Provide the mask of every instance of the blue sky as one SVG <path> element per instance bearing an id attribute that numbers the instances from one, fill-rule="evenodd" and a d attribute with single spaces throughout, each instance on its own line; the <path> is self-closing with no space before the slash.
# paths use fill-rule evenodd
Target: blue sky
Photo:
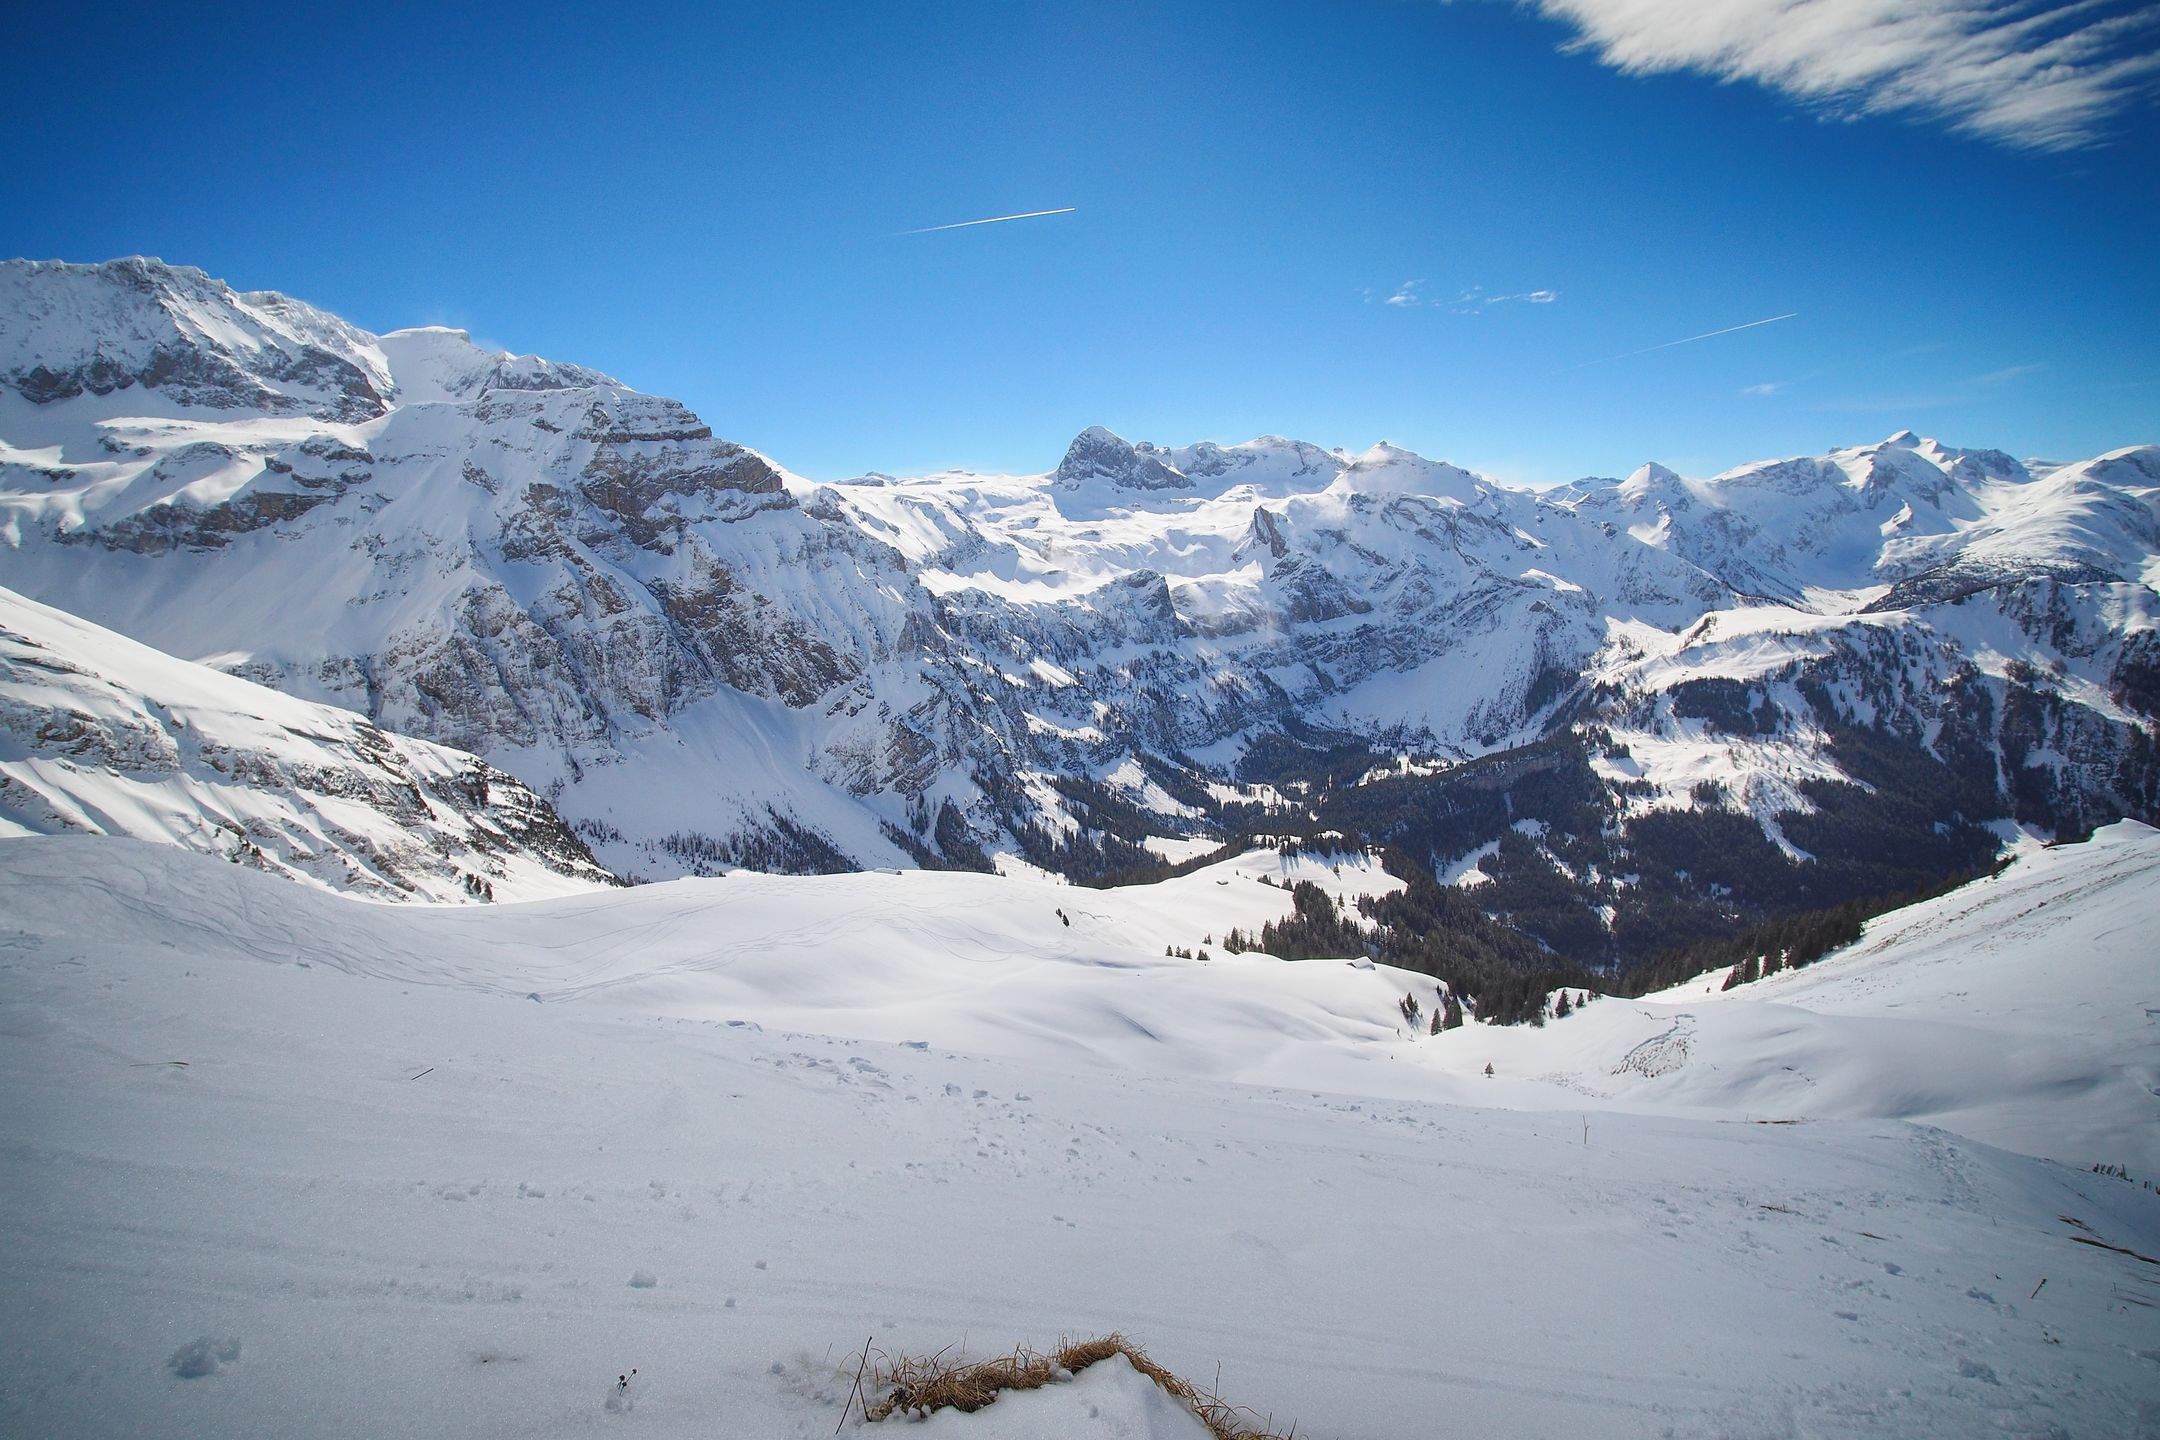
<path id="1" fill-rule="evenodd" d="M 2160 438 L 2160 127 L 2153 98 L 2154 7 L 2087 5 L 2072 15 L 1943 0 L 1964 31 L 1843 34 L 1869 6 L 1823 0 L 1827 39 L 1760 24 L 1761 0 L 1160 4 L 647 6 L 636 15 L 576 7 L 226 7 L 213 19 L 164 7 L 37 7 L 6 22 L 20 64 L 5 94 L 0 253 L 84 261 L 144 252 L 321 304 L 370 329 L 447 322 L 501 346 L 590 364 L 693 405 L 717 430 L 817 479 L 948 467 L 1044 470 L 1088 423 L 1166 444 L 1277 433 L 1355 449 L 1383 438 L 1508 479 L 1538 482 L 1625 471 L 1651 457 L 1691 473 L 1915 430 L 1954 442 L 2066 458 Z M 1846 75 L 1858 37 L 1907 47 L 1881 74 Z M 910 236 L 910 228 L 1069 205 L 1073 214 Z M 1792 311 L 1794 319 L 1624 358 L 1631 351 Z"/>

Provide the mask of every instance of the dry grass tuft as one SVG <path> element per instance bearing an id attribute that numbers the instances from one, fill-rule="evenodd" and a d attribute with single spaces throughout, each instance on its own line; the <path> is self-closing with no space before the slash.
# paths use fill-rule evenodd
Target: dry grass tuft
<path id="1" fill-rule="evenodd" d="M 1142 1374 L 1191 1409 L 1217 1440 L 1294 1440 L 1295 1426 L 1287 1436 L 1248 1422 L 1260 1418 L 1167 1370 L 1119 1333 L 1093 1339 L 1065 1342 L 1048 1355 L 1020 1347 L 1009 1355 L 967 1364 L 948 1359 L 949 1349 L 927 1357 L 879 1358 L 870 1389 L 885 1392 L 884 1400 L 864 1403 L 865 1418 L 876 1422 L 896 1413 L 924 1416 L 941 1407 L 973 1412 L 990 1404 L 1004 1391 L 1034 1389 L 1065 1379 L 1098 1362 L 1121 1355 Z"/>

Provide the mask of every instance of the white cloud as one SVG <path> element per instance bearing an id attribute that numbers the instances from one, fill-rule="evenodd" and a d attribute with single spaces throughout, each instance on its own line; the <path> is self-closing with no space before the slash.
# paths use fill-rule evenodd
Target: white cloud
<path id="1" fill-rule="evenodd" d="M 2139 5 L 2125 13 L 2105 0 L 1517 0 L 1579 31 L 1570 48 L 1590 50 L 1607 64 L 1632 75 L 1693 69 L 1725 81 L 1750 80 L 1836 115 L 1910 113 L 1946 120 L 1955 130 L 2015 146 L 2041 150 L 2077 149 L 2103 139 L 2112 121 L 2160 79 L 2160 6 Z"/>
<path id="2" fill-rule="evenodd" d="M 1476 307 L 1496 305 L 1513 301 L 1521 301 L 1533 304 L 1549 304 L 1559 299 L 1557 290 L 1540 289 L 1523 292 L 1495 294 L 1486 292 L 1483 286 L 1472 286 L 1460 292 L 1452 306 L 1452 314 L 1477 314 Z"/>
<path id="3" fill-rule="evenodd" d="M 1417 289 L 1425 283 L 1422 279 L 1405 281 L 1384 302 L 1390 306 L 1403 307 L 1419 306 L 1425 302 L 1416 293 Z"/>
<path id="4" fill-rule="evenodd" d="M 1741 394 L 1754 397 L 1766 397 L 1780 392 L 1784 387 L 1783 382 L 1766 382 L 1743 387 Z"/>

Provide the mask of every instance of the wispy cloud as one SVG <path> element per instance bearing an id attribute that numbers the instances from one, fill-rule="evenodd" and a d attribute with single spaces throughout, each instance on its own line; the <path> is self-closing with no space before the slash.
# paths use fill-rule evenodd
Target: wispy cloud
<path id="1" fill-rule="evenodd" d="M 1559 299 L 1559 291 L 1548 288 L 1509 293 L 1491 293 L 1482 286 L 1472 286 L 1460 291 L 1453 300 L 1428 296 L 1423 289 L 1428 283 L 1424 278 L 1403 281 L 1381 302 L 1397 308 L 1444 308 L 1455 314 L 1475 314 L 1490 306 L 1511 302 L 1521 302 L 1538 305 L 1552 304 Z M 1365 303 L 1372 303 L 1378 293 L 1368 286 L 1360 292 Z"/>
<path id="2" fill-rule="evenodd" d="M 1460 292 L 1450 307 L 1455 314 L 1472 314 L 1484 307 L 1517 301 L 1540 305 L 1553 303 L 1559 299 L 1558 291 L 1551 289 L 1540 289 L 1510 293 L 1491 293 L 1481 286 L 1472 286 Z"/>
<path id="3" fill-rule="evenodd" d="M 2027 363 L 2005 367 L 1976 377 L 1972 383 L 1979 385 L 1993 385 L 2008 382 L 2042 370 L 2046 368 L 2043 363 Z"/>
<path id="4" fill-rule="evenodd" d="M 2160 82 L 2160 5 L 2121 6 L 2102 0 L 1656 0 L 1516 0 L 1577 30 L 1570 48 L 1592 51 L 1605 63 L 1630 75 L 1692 70 L 1726 81 L 1750 80 L 1833 115 L 1906 114 L 1942 120 L 1958 131 L 2019 148 L 2072 150 L 2102 141 L 2117 118 Z"/>
<path id="5" fill-rule="evenodd" d="M 1743 387 L 1741 394 L 1753 397 L 1767 397 L 1778 393 L 1785 388 L 1785 382 L 1766 382 Z"/>

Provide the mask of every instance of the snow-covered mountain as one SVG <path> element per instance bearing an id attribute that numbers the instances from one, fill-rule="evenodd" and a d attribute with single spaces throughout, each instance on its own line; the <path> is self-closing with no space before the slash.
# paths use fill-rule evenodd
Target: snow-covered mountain
<path id="1" fill-rule="evenodd" d="M 904 661 L 931 608 L 889 549 L 809 503 L 762 457 L 720 440 L 684 408 L 571 365 L 483 352 L 459 332 L 435 329 L 369 337 L 284 297 L 237 294 L 193 271 L 131 260 L 106 266 L 11 265 L 0 333 L 6 473 L 0 528 L 18 587 L 177 654 L 203 658 L 296 695 L 357 708 L 384 726 L 480 752 L 558 797 L 598 842 L 771 834 L 773 807 L 871 859 L 902 861 L 850 793 L 921 787 L 922 760 L 902 744 L 901 710 L 928 698 Z M 304 405 L 266 387 L 287 370 L 295 333 L 366 380 L 330 404 Z M 232 382 L 217 388 L 167 386 L 176 348 Z M 869 678 L 879 709 L 858 721 L 850 687 Z M 619 849 L 618 858 L 665 870 L 666 853 Z"/>
<path id="2" fill-rule="evenodd" d="M 1388 846 L 1549 951 L 1593 963 L 1624 961 L 1754 916 L 1935 882 L 1982 865 L 2014 825 L 2072 834 L 2121 815 L 2160 820 L 2159 448 L 2046 467 L 1913 438 L 1687 480 L 1661 468 L 1532 493 L 1382 444 L 1356 455 L 1283 439 L 1163 448 L 1088 429 L 1046 473 L 808 482 L 711 431 L 687 409 L 576 366 L 493 353 L 440 328 L 369 335 L 284 296 L 236 293 L 197 272 L 136 259 L 97 266 L 8 264 L 0 293 L 0 551 L 16 588 L 154 645 L 481 755 L 547 794 L 614 869 L 650 878 L 722 867 L 983 866 L 1000 851 L 1079 877 L 1126 871 L 1228 834 L 1339 831 Z"/>
<path id="3" fill-rule="evenodd" d="M 520 783 L 469 754 L 387 733 L 351 711 L 297 700 L 238 678 L 179 660 L 0 588 L 0 836 L 67 833 L 121 835 L 211 855 L 323 888 L 383 899 L 422 899 L 440 902 L 533 899 L 577 893 L 615 883 L 546 804 Z"/>

